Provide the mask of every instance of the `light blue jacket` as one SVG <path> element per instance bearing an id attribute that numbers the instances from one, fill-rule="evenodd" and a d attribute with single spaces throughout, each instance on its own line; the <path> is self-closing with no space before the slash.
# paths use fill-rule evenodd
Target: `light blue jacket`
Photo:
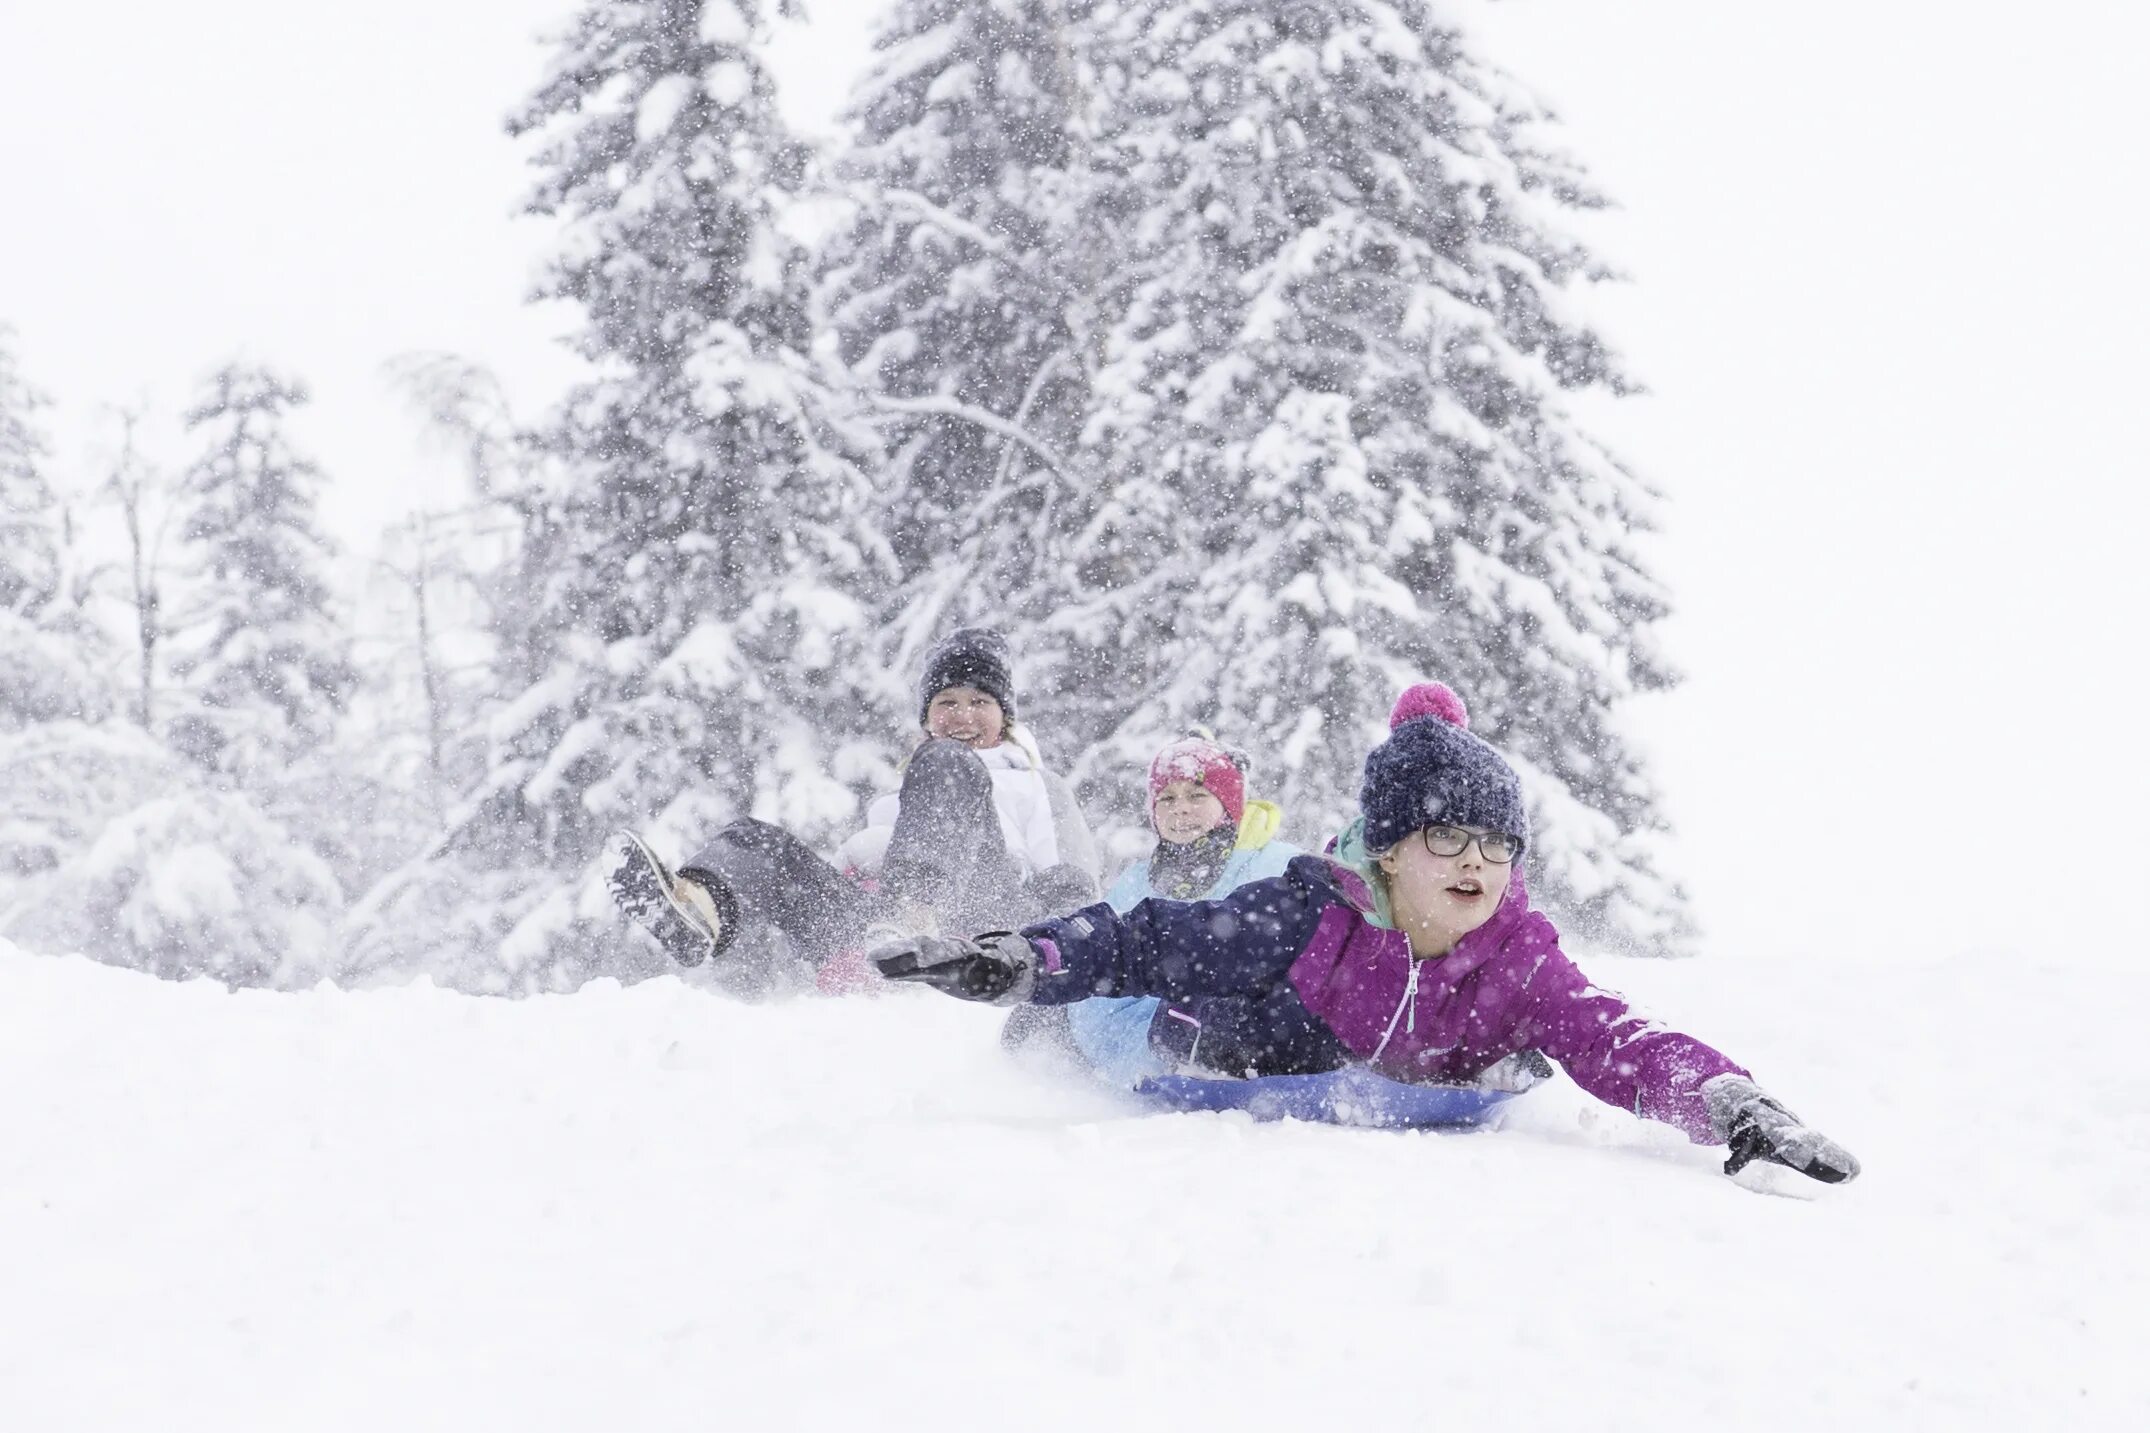
<path id="1" fill-rule="evenodd" d="M 1088 998 L 1068 1007 L 1068 1026 L 1077 1048 L 1101 1078 L 1120 1088 L 1131 1088 L 1143 1079 L 1170 1072 L 1149 1046 L 1148 1034 L 1160 1002 L 1156 997 Z M 1239 831 L 1241 840 L 1202 899 L 1216 900 L 1248 882 L 1280 876 L 1291 859 L 1307 853 L 1292 845 L 1272 839 L 1281 821 L 1281 812 L 1270 802 L 1250 801 Z M 1124 869 L 1103 898 L 1115 910 L 1123 913 L 1156 894 L 1150 887 L 1150 860 L 1142 859 Z"/>

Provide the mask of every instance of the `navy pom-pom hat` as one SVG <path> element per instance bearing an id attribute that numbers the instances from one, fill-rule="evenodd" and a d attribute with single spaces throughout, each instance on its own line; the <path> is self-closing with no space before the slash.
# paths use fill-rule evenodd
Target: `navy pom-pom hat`
<path id="1" fill-rule="evenodd" d="M 1428 824 L 1446 824 L 1481 827 L 1509 834 L 1528 846 L 1528 818 L 1517 773 L 1495 748 L 1468 730 L 1469 716 L 1462 699 L 1443 683 L 1418 683 L 1404 692 L 1391 712 L 1391 736 L 1366 757 L 1360 801 L 1366 850 L 1381 853 Z"/>
<path id="2" fill-rule="evenodd" d="M 999 632 L 989 628 L 963 628 L 949 634 L 928 651 L 919 689 L 919 719 L 922 725 L 934 696 L 951 687 L 968 686 L 994 697 L 1009 722 L 1017 718 L 1011 654 L 1007 641 Z"/>

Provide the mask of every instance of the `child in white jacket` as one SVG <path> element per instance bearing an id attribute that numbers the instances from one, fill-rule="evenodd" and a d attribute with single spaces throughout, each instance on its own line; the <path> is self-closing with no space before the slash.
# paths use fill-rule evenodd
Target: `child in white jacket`
<path id="1" fill-rule="evenodd" d="M 691 966 L 729 950 L 742 933 L 759 925 L 782 931 L 794 953 L 816 971 L 842 953 L 864 948 L 870 926 L 894 924 L 911 931 L 969 935 L 1014 926 L 1094 900 L 1099 876 L 1096 845 L 1065 781 L 1046 771 L 1028 735 L 1015 722 L 1016 701 L 1009 649 L 998 632 L 976 628 L 956 631 L 929 651 L 920 684 L 921 743 L 905 764 L 901 789 L 871 803 L 867 827 L 845 843 L 834 867 L 780 827 L 747 818 L 732 822 L 673 874 L 632 832 L 617 833 L 608 854 L 608 881 L 617 904 L 680 962 Z"/>
<path id="2" fill-rule="evenodd" d="M 1029 733 L 1010 722 L 1001 725 L 990 744 L 979 745 L 960 737 L 940 739 L 959 741 L 985 770 L 991 782 L 991 798 L 1005 848 L 1017 866 L 1029 875 L 1062 864 L 1059 826 L 1049 777 Z M 892 792 L 876 798 L 867 809 L 867 825 L 842 844 L 837 860 L 847 873 L 876 876 L 882 871 L 902 808 L 902 792 Z M 937 694 L 927 711 L 928 733 L 939 716 L 976 702 L 984 694 L 975 688 L 960 685 Z"/>

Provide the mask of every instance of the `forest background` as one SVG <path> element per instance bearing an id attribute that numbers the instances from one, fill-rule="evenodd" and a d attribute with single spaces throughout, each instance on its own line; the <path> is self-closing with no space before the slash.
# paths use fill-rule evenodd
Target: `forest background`
<path id="1" fill-rule="evenodd" d="M 1622 208 L 1562 220 L 1633 281 L 1574 295 L 1650 395 L 1569 394 L 1573 422 L 1669 498 L 1642 549 L 1671 606 L 1653 641 L 1685 679 L 1664 693 L 1621 693 L 1620 746 L 1646 768 L 1677 839 L 1651 858 L 1684 887 L 1679 945 L 1729 954 L 1823 939 L 1883 958 L 1936 960 L 1977 947 L 2078 961 L 2112 949 L 2109 908 L 2076 893 L 2132 891 L 2144 855 L 2138 673 L 2125 634 L 2147 608 L 2137 540 L 2146 507 L 2126 417 L 2144 369 L 2127 319 L 2144 311 L 2132 145 L 2145 117 L 2118 67 L 2129 20 L 2059 14 L 2028 39 L 2006 17 L 1822 7 L 1796 25 L 1669 2 L 1620 9 L 1517 0 L 1438 7 L 1488 60 L 1561 112 L 1557 141 Z M 557 341 L 581 326 L 572 304 L 524 302 L 556 232 L 512 216 L 531 181 L 528 151 L 500 129 L 545 73 L 529 6 L 377 7 L 359 23 L 232 4 L 140 13 L 116 28 L 55 10 L 7 18 L 0 49 L 41 56 L 30 83 L 0 99 L 14 219 L 0 230 L 5 316 L 20 377 L 57 400 L 42 413 L 52 485 L 82 514 L 85 567 L 118 554 L 110 511 L 84 501 L 116 466 L 114 404 L 139 409 L 144 469 L 183 470 L 200 443 L 173 430 L 215 365 L 238 353 L 302 376 L 315 398 L 289 417 L 291 445 L 322 465 L 321 528 L 343 551 L 332 585 L 362 612 L 395 613 L 381 532 L 467 480 L 467 454 L 423 445 L 403 355 L 459 353 L 497 376 L 511 411 L 536 424 L 581 374 Z M 782 119 L 822 137 L 867 58 L 860 8 L 820 5 L 809 28 L 776 27 L 769 62 Z M 289 872 L 273 905 L 339 926 L 355 892 Z M 165 778 L 160 754 L 101 752 L 130 800 Z M 429 966 L 433 953 L 396 949 L 352 969 Z M 297 937 L 281 918 L 247 937 L 264 953 Z M 108 877 L 166 846 L 106 848 Z M 165 813 L 183 846 L 226 828 Z M 304 979 L 260 958 L 228 978 Z M 394 634 L 358 626 L 354 662 Z M 406 848 L 347 855 L 390 871 Z M 1493 729 L 1526 719 L 1491 693 Z M 528 905 L 524 888 L 474 899 Z M 558 968 L 529 950 L 518 969 Z"/>

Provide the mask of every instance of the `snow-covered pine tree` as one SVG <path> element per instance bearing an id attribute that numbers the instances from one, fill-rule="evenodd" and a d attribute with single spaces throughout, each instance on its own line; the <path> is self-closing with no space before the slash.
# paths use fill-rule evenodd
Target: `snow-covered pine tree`
<path id="1" fill-rule="evenodd" d="M 897 0 L 878 39 L 879 55 L 850 101 L 848 146 L 837 167 L 855 218 L 826 253 L 825 301 L 856 379 L 869 390 L 886 440 L 885 503 L 903 578 L 881 621 L 883 668 L 907 678 L 923 648 L 957 624 L 987 622 L 1006 631 L 1020 659 L 1026 716 L 1056 767 L 1113 731 L 1125 709 L 1117 694 L 1140 688 L 1156 645 L 1128 640 L 1143 624 L 1111 606 L 1141 607 L 1128 583 L 1111 581 L 1129 570 L 1120 512 L 1084 458 L 1084 429 L 1102 336 L 1120 281 L 1116 233 L 1129 211 L 1124 169 L 1104 166 L 1091 139 L 1102 90 L 1091 54 L 1099 5 L 1093 0 Z M 1113 596 L 1093 605 L 1100 584 Z"/>
<path id="2" fill-rule="evenodd" d="M 36 417 L 49 400 L 22 376 L 14 350 L 15 332 L 11 325 L 0 324 L 0 610 L 30 616 L 42 609 L 59 589 L 59 562 L 55 523 L 55 498 L 42 466 L 50 448 Z"/>
<path id="3" fill-rule="evenodd" d="M 860 82 L 848 107 L 849 143 L 837 167 L 854 218 L 826 250 L 824 299 L 848 364 L 876 396 L 889 452 L 890 540 L 907 580 L 949 569 L 949 552 L 984 523 L 983 502 L 995 532 L 1027 534 L 1027 518 L 1044 507 L 1053 477 L 1046 455 L 1071 453 L 1081 420 L 1088 361 L 1082 345 L 1088 266 L 1099 246 L 1074 241 L 1089 205 L 1074 65 L 1084 4 L 1050 0 L 895 0 L 876 39 L 878 58 Z M 921 641 L 930 641 L 947 615 L 907 590 L 905 607 L 925 611 Z M 973 562 L 974 577 L 1003 592 L 1023 575 Z"/>
<path id="4" fill-rule="evenodd" d="M 218 369 L 184 419 L 188 431 L 201 435 L 202 448 L 183 478 L 185 513 L 181 530 L 187 592 L 167 648 L 171 667 L 190 699 L 168 722 L 168 740 L 201 765 L 258 784 L 268 784 L 291 758 L 317 748 L 330 737 L 356 677 L 326 571 L 335 549 L 318 524 L 315 507 L 322 474 L 288 440 L 289 413 L 309 400 L 303 384 L 265 367 L 235 362 Z"/>
<path id="5" fill-rule="evenodd" d="M 82 606 L 80 584 L 70 581 L 70 531 L 43 467 L 50 445 L 36 417 L 47 401 L 20 373 L 10 326 L 0 325 L 0 929 L 23 903 L 38 906 L 51 872 L 93 838 L 108 816 L 138 797 L 131 779 L 112 779 L 117 766 L 93 755 L 114 745 L 146 761 L 163 761 L 164 753 L 140 733 L 104 733 L 91 725 L 109 710 L 111 647 Z"/>
<path id="6" fill-rule="evenodd" d="M 894 737 L 861 693 L 860 649 L 889 559 L 867 520 L 869 435 L 847 429 L 812 356 L 809 258 L 784 226 L 808 157 L 780 120 L 759 51 L 763 0 L 592 0 L 560 39 L 547 75 L 509 127 L 540 142 L 531 211 L 559 221 L 563 235 L 542 290 L 580 305 L 587 321 L 579 345 L 598 375 L 572 394 L 552 429 L 555 462 L 504 494 L 522 514 L 522 534 L 502 610 L 520 617 L 501 637 L 512 696 L 493 721 L 491 768 L 456 818 L 434 874 L 415 873 L 367 903 L 366 960 L 435 967 L 468 941 L 499 964 L 452 967 L 447 977 L 480 988 L 520 991 L 664 969 L 664 959 L 622 929 L 590 867 L 608 827 L 638 826 L 673 851 L 698 842 L 735 815 L 778 819 L 810 839 L 832 836 L 855 820 L 860 790 L 889 781 Z"/>
<path id="7" fill-rule="evenodd" d="M 208 974 L 232 984 L 305 985 L 325 971 L 341 893 L 327 865 L 246 795 L 211 789 L 203 776 L 135 723 L 105 720 L 114 707 L 114 644 L 86 610 L 90 571 L 73 545 L 71 525 L 37 466 L 45 448 L 32 419 L 34 407 L 0 333 L 0 580 L 9 584 L 10 605 L 0 608 L 0 930 L 54 952 L 69 951 L 174 978 Z"/>
<path id="8" fill-rule="evenodd" d="M 1680 890 L 1657 869 L 1653 837 L 1663 826 L 1643 764 L 1618 726 L 1621 701 L 1674 680 L 1652 637 L 1667 601 L 1635 548 L 1656 499 L 1577 425 L 1560 401 L 1566 390 L 1627 387 L 1615 359 L 1570 298 L 1576 284 L 1609 276 L 1565 225 L 1567 212 L 1603 203 L 1576 165 L 1542 144 L 1546 113 L 1471 50 L 1426 0 L 1145 0 L 1121 11 L 1113 46 L 1127 67 L 1099 140 L 1149 198 L 1123 255 L 1132 289 L 1099 374 L 1092 434 L 1134 555 L 1155 554 L 1156 570 L 1099 575 L 1139 583 L 1143 603 L 1165 615 L 1151 678 L 1125 702 L 1117 732 L 1096 738 L 1115 760 L 1192 720 L 1205 720 L 1270 757 L 1269 780 L 1298 820 L 1318 829 L 1349 816 L 1363 755 L 1404 683 L 1440 676 L 1468 695 L 1482 732 L 1520 760 L 1538 824 L 1533 871 L 1542 901 L 1588 935 L 1658 951 L 1680 950 L 1690 933 Z M 1107 612 L 1126 600 L 1110 590 L 1087 600 Z"/>
<path id="9" fill-rule="evenodd" d="M 72 552 L 72 526 L 45 473 L 49 444 L 37 416 L 48 400 L 22 376 L 14 350 L 14 329 L 0 323 L 0 728 L 72 717 L 94 719 L 108 708 L 112 694 L 104 638 L 83 608 L 82 574 Z"/>

